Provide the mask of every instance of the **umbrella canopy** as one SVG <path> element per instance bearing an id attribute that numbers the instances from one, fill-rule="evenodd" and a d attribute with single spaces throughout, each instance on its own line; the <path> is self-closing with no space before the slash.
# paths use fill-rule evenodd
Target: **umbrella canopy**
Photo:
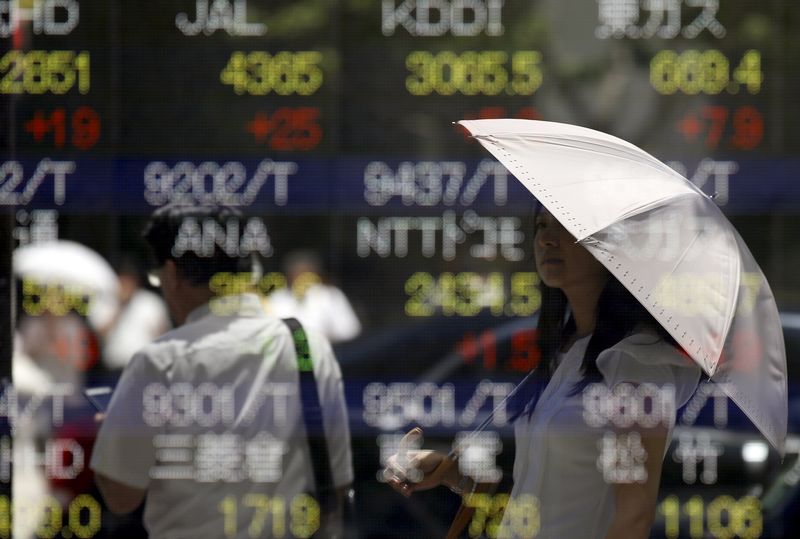
<path id="1" fill-rule="evenodd" d="M 13 252 L 13 273 L 21 279 L 28 279 L 40 284 L 72 287 L 90 296 L 88 318 L 96 328 L 105 325 L 113 316 L 116 310 L 118 301 L 118 279 L 113 269 L 103 257 L 93 250 L 79 243 L 65 240 L 58 240 L 24 245 Z"/>
<path id="2" fill-rule="evenodd" d="M 502 119 L 459 122 L 514 175 L 576 239 L 620 281 L 759 428 L 768 440 L 783 454 L 787 425 L 787 386 L 785 349 L 777 307 L 766 279 L 742 239 L 714 202 L 691 182 L 654 157 L 624 140 L 590 129 L 552 122 Z"/>

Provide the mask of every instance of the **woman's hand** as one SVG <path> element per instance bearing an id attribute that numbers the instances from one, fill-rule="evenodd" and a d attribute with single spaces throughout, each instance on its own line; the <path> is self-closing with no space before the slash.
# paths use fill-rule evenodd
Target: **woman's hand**
<path id="1" fill-rule="evenodd" d="M 389 458 L 384 473 L 384 477 L 390 486 L 405 496 L 409 496 L 416 491 L 429 489 L 443 484 L 449 487 L 456 486 L 461 478 L 456 461 L 449 458 L 443 453 L 431 450 L 407 449 L 423 435 L 421 429 L 415 428 L 408 432 L 401 441 L 398 453 Z"/>

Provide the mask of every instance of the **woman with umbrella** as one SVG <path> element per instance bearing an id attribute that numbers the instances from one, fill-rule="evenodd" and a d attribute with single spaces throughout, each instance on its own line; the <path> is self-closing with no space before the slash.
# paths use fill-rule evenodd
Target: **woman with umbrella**
<path id="1" fill-rule="evenodd" d="M 648 537 L 655 510 L 662 462 L 674 420 L 675 407 L 685 403 L 697 387 L 702 370 L 681 352 L 675 342 L 621 284 L 544 209 L 536 217 L 534 254 L 542 285 L 543 304 L 539 324 L 543 363 L 516 393 L 510 405 L 515 426 L 516 452 L 513 491 L 499 536 L 524 537 L 534 515 L 525 515 L 526 524 L 516 525 L 522 516 L 514 514 L 538 506 L 538 538 Z M 454 462 L 439 452 L 421 451 L 410 457 L 400 473 L 414 467 L 426 475 L 417 483 L 390 478 L 391 485 L 406 495 L 442 484 L 467 493 L 476 487 L 470 478 L 462 475 Z M 635 389 L 649 383 L 650 395 L 662 395 L 674 387 L 674 398 L 650 398 L 651 410 L 640 418 L 625 416 L 625 409 L 612 409 L 614 396 L 623 398 L 629 407 L 643 393 Z M 514 500 L 534 500 L 524 508 Z M 666 410 L 658 402 L 675 403 Z M 594 384 L 603 384 L 601 391 Z"/>
<path id="2" fill-rule="evenodd" d="M 786 357 L 776 303 L 765 278 L 747 247 L 713 201 L 689 181 L 636 146 L 609 135 L 584 128 L 551 122 L 515 120 L 479 120 L 459 122 L 509 170 L 544 205 L 536 219 L 534 254 L 543 286 L 539 328 L 542 363 L 514 392 L 512 402 L 516 442 L 514 484 L 497 537 L 578 538 L 647 537 L 654 517 L 661 469 L 677 409 L 689 399 L 704 371 L 745 413 L 782 455 L 785 448 L 787 416 Z M 441 484 L 463 494 L 476 489 L 473 481 L 461 473 L 452 454 L 402 450 L 389 460 L 386 475 L 391 486 L 406 495 Z M 416 428 L 408 437 L 420 436 Z"/>

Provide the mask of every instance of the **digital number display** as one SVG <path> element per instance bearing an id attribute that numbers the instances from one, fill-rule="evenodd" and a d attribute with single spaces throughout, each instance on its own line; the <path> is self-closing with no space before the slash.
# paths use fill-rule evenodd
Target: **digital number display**
<path id="1" fill-rule="evenodd" d="M 251 204 L 264 186 L 269 182 L 274 190 L 274 198 L 276 205 L 285 205 L 287 201 L 289 177 L 297 172 L 297 164 L 290 161 L 274 161 L 266 159 L 259 163 L 257 169 L 249 172 L 241 162 L 234 161 L 223 163 L 207 161 L 198 164 L 183 161 L 171 166 L 164 162 L 151 162 L 144 168 L 144 198 L 151 206 L 159 206 L 169 202 L 198 203 L 213 203 L 237 206 L 246 206 Z"/>
<path id="2" fill-rule="evenodd" d="M 36 143 L 44 142 L 48 135 L 52 134 L 52 146 L 57 149 L 61 149 L 68 145 L 80 150 L 89 150 L 95 146 L 101 134 L 101 121 L 97 111 L 89 107 L 80 107 L 69 114 L 61 107 L 48 112 L 37 110 L 33 117 L 24 123 L 24 127 Z M 70 136 L 66 136 L 69 130 Z"/>
<path id="3" fill-rule="evenodd" d="M 458 54 L 451 51 L 443 51 L 435 54 L 425 51 L 414 51 L 407 56 L 406 65 L 411 74 L 406 80 L 406 87 L 411 95 L 422 96 L 434 94 L 443 95 L 452 95 L 458 93 L 465 95 L 484 95 L 493 96 L 504 92 L 510 95 L 531 95 L 542 85 L 541 54 L 537 51 L 517 51 L 510 54 L 503 51 L 469 51 Z"/>
<path id="4" fill-rule="evenodd" d="M 437 277 L 425 272 L 417 272 L 406 281 L 405 288 L 409 298 L 406 304 L 406 313 L 413 317 L 430 316 L 439 310 L 446 316 L 475 316 L 486 308 L 494 315 L 529 316 L 538 310 L 541 300 L 538 287 L 539 279 L 537 273 L 523 272 L 512 274 L 509 281 L 502 273 L 492 273 L 485 277 L 474 272 L 444 273 Z"/>
<path id="5" fill-rule="evenodd" d="M 484 533 L 492 539 L 499 537 L 498 533 L 502 517 L 508 512 L 511 532 L 521 537 L 535 537 L 540 528 L 539 501 L 534 497 L 530 495 L 511 500 L 508 494 L 470 494 L 465 501 L 465 505 L 475 509 L 468 527 L 469 536 L 474 538 L 479 537 Z"/>
<path id="6" fill-rule="evenodd" d="M 75 161 L 56 161 L 45 157 L 37 165 L 34 171 L 28 177 L 21 162 L 15 161 L 7 161 L 0 163 L 0 205 L 17 206 L 24 206 L 30 203 L 43 183 L 52 176 L 53 188 L 52 202 L 56 205 L 64 204 L 67 177 L 75 171 Z"/>
<path id="7" fill-rule="evenodd" d="M 274 151 L 307 151 L 315 149 L 323 139 L 323 132 L 319 122 L 320 111 L 316 108 L 310 107 L 303 107 L 295 108 L 281 107 L 271 113 L 259 112 L 255 113 L 253 119 L 247 123 L 246 129 L 252 135 L 255 142 Z"/>
<path id="8" fill-rule="evenodd" d="M 271 498 L 261 494 L 249 494 L 238 500 L 232 496 L 226 496 L 219 504 L 218 509 L 224 516 L 224 536 L 232 538 L 241 536 L 237 528 L 239 520 L 237 514 L 241 511 L 247 511 L 253 513 L 247 529 L 248 537 L 256 538 L 261 537 L 265 530 L 270 530 L 273 537 L 285 537 L 288 529 L 290 536 L 303 539 L 311 537 L 320 527 L 320 510 L 319 505 L 311 496 L 303 494 L 295 497 L 289 502 L 280 497 Z"/>
<path id="9" fill-rule="evenodd" d="M 508 172 L 495 161 L 483 160 L 472 175 L 467 175 L 467 165 L 462 162 L 402 162 L 396 169 L 385 162 L 377 161 L 370 162 L 364 170 L 364 198 L 371 206 L 384 206 L 397 197 L 405 206 L 451 206 L 455 205 L 468 206 L 473 204 L 482 190 L 492 190 L 493 201 L 496 206 L 506 205 Z"/>
<path id="10" fill-rule="evenodd" d="M 319 65 L 322 60 L 322 54 L 316 51 L 280 52 L 273 54 L 263 51 L 255 51 L 247 53 L 238 51 L 231 54 L 230 60 L 220 74 L 220 80 L 223 84 L 232 86 L 234 92 L 239 95 L 246 94 L 260 96 L 274 92 L 282 96 L 296 94 L 306 96 L 312 95 L 323 85 L 323 73 Z"/>
<path id="11" fill-rule="evenodd" d="M 759 500 L 751 495 L 738 499 L 723 494 L 707 503 L 700 496 L 695 496 L 684 502 L 676 496 L 670 496 L 661 503 L 658 509 L 665 517 L 666 537 L 670 539 L 680 537 L 682 531 L 688 531 L 691 538 L 703 537 L 707 531 L 712 537 L 721 539 L 734 537 L 751 538 L 762 537 L 763 519 Z M 681 530 L 682 516 L 688 517 L 688 530 Z"/>
<path id="12" fill-rule="evenodd" d="M 749 94 L 759 94 L 764 77 L 761 65 L 761 55 L 759 51 L 751 50 L 745 52 L 738 64 L 733 67 L 726 56 L 718 50 L 710 49 L 705 51 L 689 50 L 680 53 L 670 50 L 662 50 L 651 60 L 650 77 L 653 87 L 661 94 L 670 95 L 680 92 L 691 95 L 702 93 L 713 95 L 726 91 L 731 94 L 737 94 L 740 88 L 745 88 Z"/>
<path id="13" fill-rule="evenodd" d="M 24 52 L 14 50 L 6 53 L 0 58 L 0 94 L 26 94 L 37 95 L 50 93 L 60 95 L 76 90 L 81 94 L 89 94 L 91 81 L 90 72 L 90 53 L 86 51 L 74 51 L 62 50 L 50 51 L 36 50 Z"/>
<path id="14" fill-rule="evenodd" d="M 458 352 L 467 364 L 477 363 L 486 371 L 492 371 L 500 369 L 522 373 L 526 373 L 537 367 L 541 359 L 541 353 L 536 329 L 530 328 L 523 328 L 512 333 L 510 354 L 505 359 L 505 365 L 497 351 L 498 337 L 494 330 L 486 330 L 478 334 L 471 331 L 466 332 L 463 338 L 457 345 Z"/>
<path id="15" fill-rule="evenodd" d="M 100 502 L 88 494 L 80 494 L 63 507 L 61 501 L 51 496 L 47 497 L 36 507 L 30 507 L 26 501 L 11 501 L 7 496 L 0 496 L 0 538 L 7 539 L 12 537 L 12 518 L 19 518 L 27 522 L 40 522 L 34 532 L 37 539 L 51 539 L 64 536 L 72 536 L 82 539 L 90 539 L 98 534 L 101 528 L 102 511 Z"/>
<path id="16" fill-rule="evenodd" d="M 727 107 L 707 105 L 698 111 L 694 110 L 689 111 L 677 124 L 677 128 L 687 142 L 703 142 L 708 149 L 715 150 L 721 147 L 732 147 L 738 150 L 749 151 L 757 148 L 763 140 L 765 129 L 763 115 L 754 107 L 746 105 L 731 110 Z"/>
<path id="17" fill-rule="evenodd" d="M 79 286 L 73 287 L 43 283 L 28 279 L 23 279 L 23 290 L 22 307 L 26 314 L 33 316 L 40 316 L 46 312 L 58 316 L 63 316 L 73 310 L 83 316 L 87 316 L 90 301 L 91 293 Z"/>
<path id="18" fill-rule="evenodd" d="M 563 122 L 607 132 L 640 147 L 685 177 L 732 222 L 769 280 L 769 287 L 751 270 L 741 271 L 736 314 L 746 316 L 772 295 L 780 306 L 789 373 L 788 398 L 795 398 L 795 313 L 800 297 L 796 277 L 800 163 L 800 77 L 800 27 L 793 2 L 747 0 L 372 0 L 322 1 L 188 0 L 136 3 L 69 0 L 0 0 L 0 205 L 7 216 L 8 260 L 19 247 L 69 240 L 89 247 L 123 276 L 108 282 L 86 265 L 56 264 L 52 272 L 71 275 L 68 283 L 30 275 L 0 280 L 0 307 L 16 325 L 0 342 L 14 343 L 14 359 L 0 358 L 0 378 L 15 381 L 0 388 L 0 417 L 9 425 L 0 442 L 0 539 L 17 534 L 22 525 L 32 538 L 89 538 L 112 532 L 104 500 L 92 497 L 89 457 L 97 426 L 83 386 L 117 386 L 124 361 L 111 361 L 122 323 L 132 335 L 160 317 L 122 315 L 167 293 L 145 284 L 144 269 L 154 269 L 140 232 L 150 212 L 167 204 L 225 205 L 243 213 L 241 219 L 182 219 L 170 247 L 171 256 L 207 261 L 219 253 L 242 260 L 237 270 L 208 272 L 208 316 L 224 321 L 252 316 L 242 294 L 254 294 L 268 316 L 293 316 L 328 337 L 339 364 L 353 456 L 359 536 L 430 537 L 447 529 L 460 500 L 444 488 L 421 492 L 406 500 L 391 489 L 383 470 L 400 449 L 453 451 L 462 477 L 501 484 L 494 490 L 464 490 L 461 502 L 473 512 L 461 535 L 489 538 L 548 535 L 547 498 L 512 494 L 518 383 L 535 369 L 551 365 L 538 325 L 546 295 L 534 258 L 535 214 L 540 208 L 523 182 L 538 182 L 539 169 L 518 179 L 455 121 L 504 118 Z M 587 468 L 605 483 L 641 483 L 647 476 L 646 429 L 670 430 L 650 536 L 664 539 L 798 536 L 792 515 L 783 515 L 780 488 L 795 488 L 797 461 L 783 464 L 767 443 L 745 429 L 750 422 L 728 396 L 727 386 L 704 379 L 683 407 L 669 385 L 588 383 L 575 390 L 571 419 L 594 433 Z M 184 481 L 218 491 L 206 503 L 218 537 L 311 537 L 323 533 L 325 501 L 310 488 L 287 493 L 269 490 L 285 481 L 292 447 L 280 434 L 295 428 L 297 385 L 269 378 L 247 403 L 255 412 L 240 415 L 243 400 L 232 383 L 198 379 L 189 383 L 147 379 L 135 399 L 143 428 L 160 432 L 143 446 L 157 457 L 147 476 L 154 481 Z M 718 279 L 699 257 L 690 270 L 660 278 L 649 298 L 677 315 L 700 321 L 719 312 Z M 656 265 L 681 256 L 678 215 L 617 240 L 640 262 Z M 777 339 L 741 330 L 734 337 L 743 369 L 759 365 L 759 350 Z M 230 341 L 224 351 L 267 362 L 273 343 L 251 338 Z M 37 502 L 11 497 L 11 481 L 29 481 L 17 468 L 33 468 L 44 492 Z M 791 406 L 789 455 L 800 448 Z M 417 425 L 428 438 L 410 443 L 403 435 Z M 257 485 L 250 493 L 226 487 L 242 482 Z M 135 266 L 139 284 L 132 286 L 123 272 Z M 137 519 L 128 535 L 146 534 Z M 726 349 L 718 360 L 725 367 L 733 357 Z M 555 157 L 541 169 L 569 164 Z M 693 234 L 709 233 L 702 219 Z M 338 330 L 352 316 L 351 333 Z"/>

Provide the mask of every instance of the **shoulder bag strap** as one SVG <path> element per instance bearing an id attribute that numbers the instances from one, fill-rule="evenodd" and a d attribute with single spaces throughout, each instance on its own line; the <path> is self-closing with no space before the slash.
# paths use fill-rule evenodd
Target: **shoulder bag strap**
<path id="1" fill-rule="evenodd" d="M 304 421 L 308 438 L 316 486 L 316 493 L 322 514 L 329 513 L 337 509 L 337 503 L 322 415 L 322 410 L 318 390 L 313 371 L 313 362 L 307 337 L 302 325 L 294 318 L 285 318 L 284 322 L 289 328 L 294 342 L 299 374 L 299 385 L 302 408 L 302 417 Z"/>

